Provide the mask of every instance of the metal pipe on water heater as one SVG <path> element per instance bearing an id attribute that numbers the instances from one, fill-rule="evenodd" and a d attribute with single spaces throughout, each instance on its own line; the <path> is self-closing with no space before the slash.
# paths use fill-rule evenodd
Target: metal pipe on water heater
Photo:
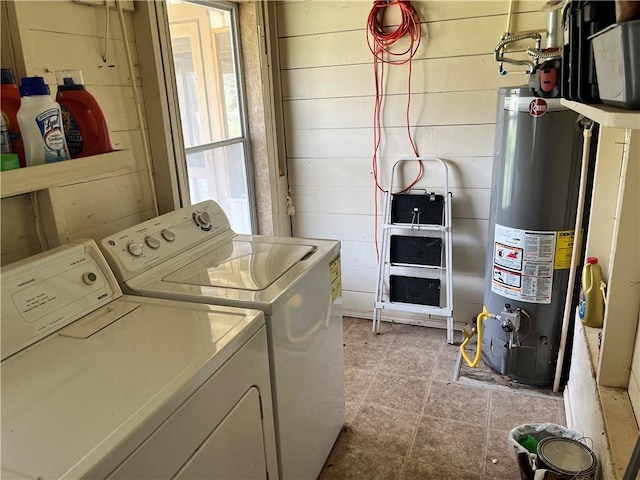
<path id="1" fill-rule="evenodd" d="M 562 46 L 562 40 L 561 36 L 562 32 L 559 22 L 560 16 L 559 14 L 560 10 L 555 8 L 554 10 L 550 11 L 548 16 L 547 23 L 547 31 L 546 48 L 558 48 Z"/>

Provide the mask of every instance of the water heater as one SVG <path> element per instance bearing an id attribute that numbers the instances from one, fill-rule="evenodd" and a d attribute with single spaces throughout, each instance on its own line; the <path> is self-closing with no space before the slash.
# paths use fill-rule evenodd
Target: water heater
<path id="1" fill-rule="evenodd" d="M 528 88 L 499 88 L 492 186 L 484 299 L 485 308 L 493 316 L 484 320 L 484 333 L 482 337 L 482 358 L 490 367 L 517 382 L 540 386 L 552 384 L 558 354 L 576 217 L 582 149 L 582 133 L 577 114 L 561 105 L 559 99 L 533 97 Z"/>

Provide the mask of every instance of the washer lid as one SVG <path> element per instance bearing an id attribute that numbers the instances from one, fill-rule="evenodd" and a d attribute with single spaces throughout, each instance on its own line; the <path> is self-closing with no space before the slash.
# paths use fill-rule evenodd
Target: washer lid
<path id="1" fill-rule="evenodd" d="M 264 325 L 264 314 L 253 310 L 124 296 L 2 362 L 1 368 L 2 478 L 87 478 L 98 465 L 105 469 L 112 463 L 121 461 L 247 341 Z M 86 338 L 65 335 L 78 324 L 98 323 L 121 305 L 128 313 Z"/>
<path id="2" fill-rule="evenodd" d="M 307 245 L 294 245 L 278 243 L 267 243 L 235 240 L 224 244 L 185 266 L 164 277 L 163 280 L 168 282 L 256 291 L 264 290 L 276 281 L 304 257 L 314 251 L 314 247 Z"/>

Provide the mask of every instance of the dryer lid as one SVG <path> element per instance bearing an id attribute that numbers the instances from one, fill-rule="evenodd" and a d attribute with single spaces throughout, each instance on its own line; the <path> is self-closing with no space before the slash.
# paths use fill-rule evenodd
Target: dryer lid
<path id="1" fill-rule="evenodd" d="M 103 462 L 125 457 L 209 378 L 264 325 L 263 313 L 245 309 L 125 296 L 99 309 L 39 343 L 2 362 L 2 473 L 1 478 L 20 478 L 16 472 L 26 478 L 104 478 L 103 474 L 92 475 L 93 469 L 102 469 Z M 86 338 L 75 334 L 78 325 L 100 322 L 114 308 L 130 312 Z"/>
<path id="2" fill-rule="evenodd" d="M 176 283 L 256 291 L 264 290 L 277 280 L 303 258 L 314 251 L 315 247 L 307 245 L 293 245 L 278 243 L 267 243 L 235 240 L 237 241 L 227 242 L 194 261 L 164 277 L 163 281 Z"/>

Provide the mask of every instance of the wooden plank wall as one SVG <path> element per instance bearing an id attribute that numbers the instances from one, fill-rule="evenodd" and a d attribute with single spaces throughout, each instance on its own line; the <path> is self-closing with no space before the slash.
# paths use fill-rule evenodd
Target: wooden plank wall
<path id="1" fill-rule="evenodd" d="M 638 328 L 636 333 L 634 351 L 631 364 L 631 370 L 629 378 L 628 392 L 638 427 L 640 428 L 640 315 L 638 321 Z"/>
<path id="2" fill-rule="evenodd" d="M 13 53 L 19 75 L 42 75 L 50 86 L 53 98 L 56 91 L 55 71 L 62 69 L 78 69 L 82 71 L 87 88 L 93 94 L 104 111 L 115 149 L 131 151 L 131 167 L 127 173 L 90 178 L 86 181 L 52 190 L 50 195 L 58 229 L 52 243 L 62 243 L 75 238 L 99 238 L 145 220 L 154 216 L 154 206 L 145 163 L 140 132 L 125 54 L 124 43 L 117 13 L 114 9 L 109 9 L 109 27 L 107 45 L 107 62 L 102 61 L 106 20 L 106 8 L 93 7 L 62 0 L 57 2 L 43 1 L 19 1 L 14 4 L 14 16 L 9 17 L 10 27 L 19 41 Z M 42 250 L 35 231 L 32 205 L 28 195 L 2 200 L 2 264 L 9 263 Z M 125 17 L 129 45 L 136 65 L 135 34 L 131 17 L 132 13 L 127 11 Z M 142 99 L 139 77 L 136 72 L 136 82 Z M 50 212 L 48 208 L 43 208 L 43 216 Z M 45 223 L 52 219 L 42 218 Z"/>
<path id="3" fill-rule="evenodd" d="M 372 172 L 374 87 L 372 56 L 368 47 L 365 28 L 371 1 L 292 1 L 278 3 L 278 25 L 286 130 L 286 143 L 290 187 L 296 210 L 292 225 L 296 236 L 333 238 L 342 240 L 344 313 L 370 319 L 375 289 L 376 259 L 374 239 L 375 204 Z M 487 235 L 497 87 L 525 84 L 525 75 L 499 76 L 492 52 L 506 27 L 509 1 L 412 1 L 422 19 L 422 43 L 412 64 L 411 127 L 420 155 L 442 157 L 450 162 L 450 189 L 453 194 L 453 247 L 455 320 L 465 323 L 481 309 Z M 384 127 L 379 164 L 382 185 L 387 186 L 389 170 L 397 158 L 413 155 L 406 133 L 407 66 L 387 68 L 383 120 Z M 540 11 L 544 1 L 515 1 L 512 31 L 545 30 L 547 14 Z M 442 176 L 433 169 L 418 186 L 433 187 Z M 382 197 L 378 195 L 378 222 L 383 208 Z M 392 24 L 396 18 L 392 14 L 386 22 Z M 408 171 L 403 183 L 412 177 Z"/>

